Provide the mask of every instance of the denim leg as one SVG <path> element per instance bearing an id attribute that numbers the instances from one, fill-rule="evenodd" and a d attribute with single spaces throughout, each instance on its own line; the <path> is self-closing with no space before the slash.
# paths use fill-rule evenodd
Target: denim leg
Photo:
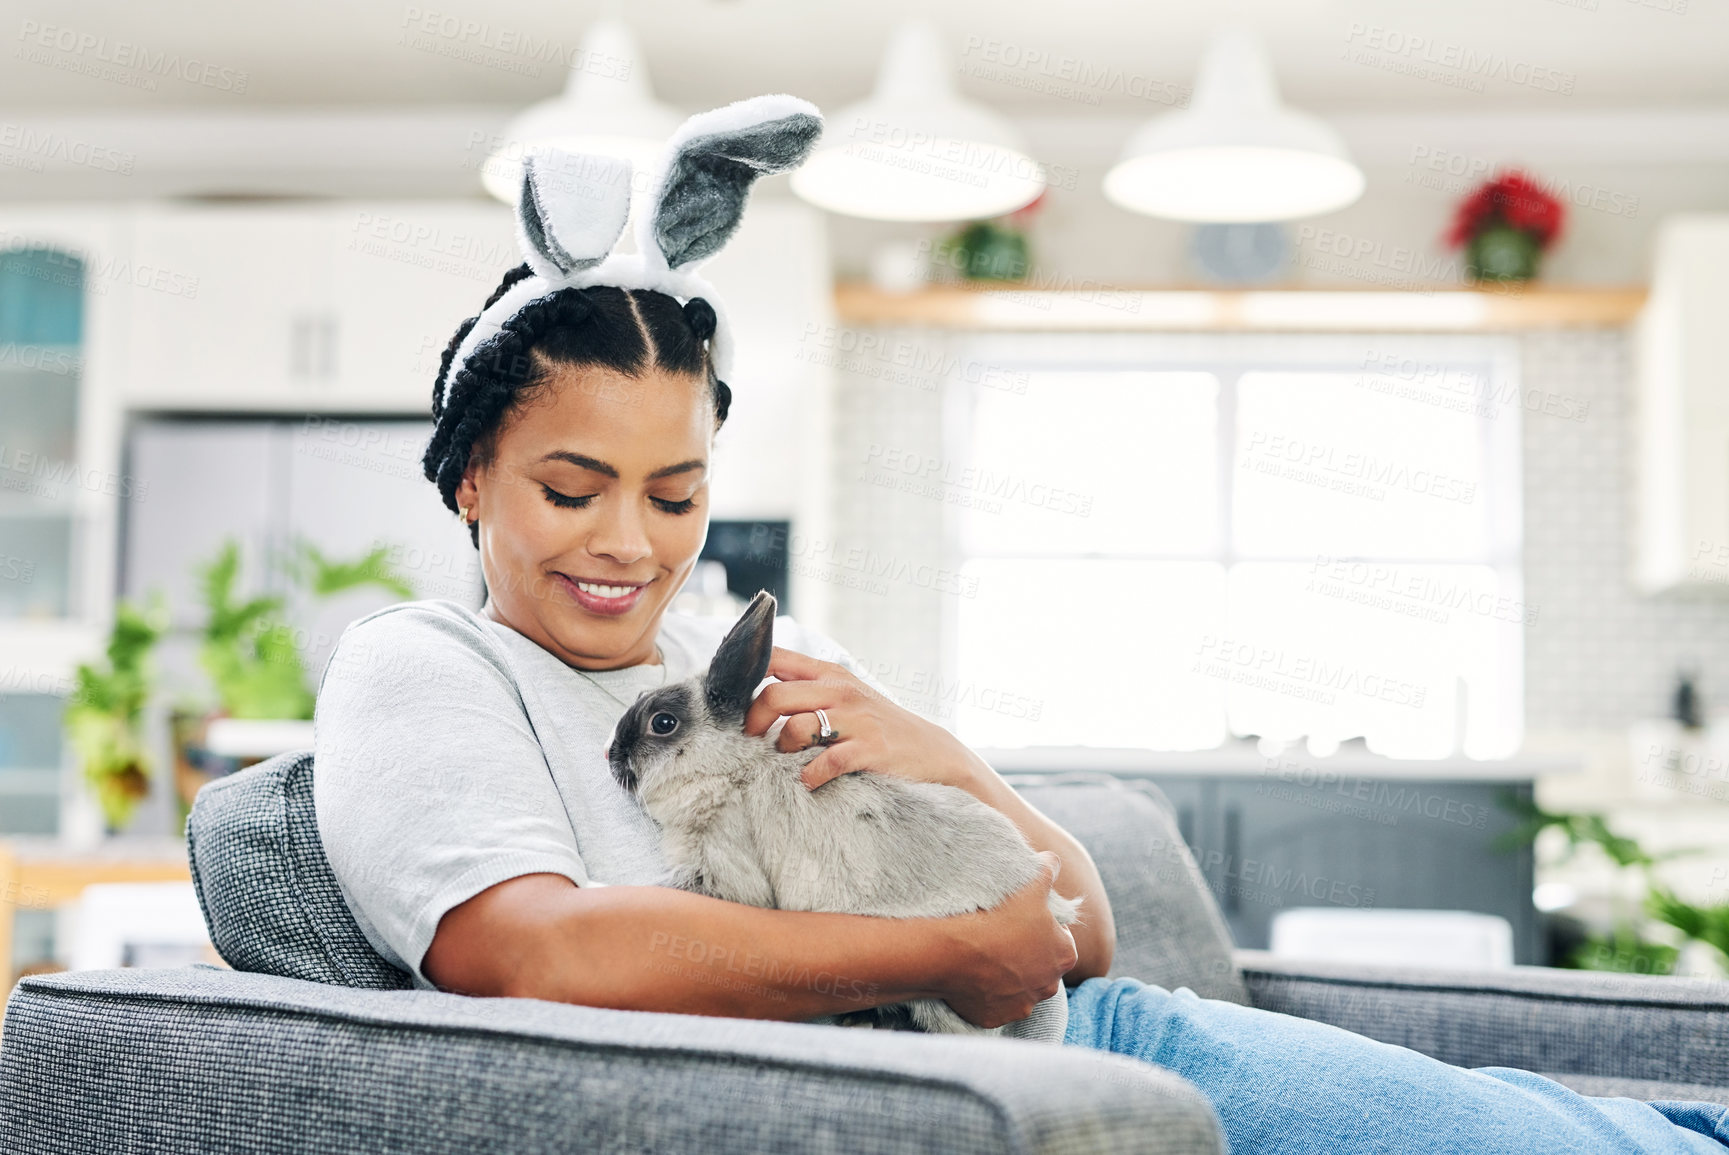
<path id="1" fill-rule="evenodd" d="M 1631 1099 L 1588 1098 L 1532 1073 L 1499 1068 L 1463 1069 L 1325 1024 L 1199 997 L 1185 987 L 1173 993 L 1132 978 L 1093 978 L 1069 990 L 1069 1021 L 1065 1043 L 1131 1056 L 1178 1073 L 1197 1086 L 1215 1106 L 1233 1155 L 1355 1155 L 1367 1152 L 1469 1152 L 1475 1155 L 1572 1155 L 1579 1152 L 1638 1155 L 1724 1155 L 1729 1149 L 1707 1136 L 1709 1128 L 1678 1117 L 1686 1106 L 1721 1112 L 1708 1105 L 1665 1104 L 1666 1113 Z"/>

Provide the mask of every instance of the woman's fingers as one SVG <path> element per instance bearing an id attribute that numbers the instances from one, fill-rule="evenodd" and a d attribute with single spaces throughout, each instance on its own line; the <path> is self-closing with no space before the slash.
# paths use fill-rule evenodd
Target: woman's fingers
<path id="1" fill-rule="evenodd" d="M 828 747 L 802 769 L 801 779 L 806 787 L 813 790 L 840 776 L 867 767 L 857 763 L 856 744 L 850 746 L 844 742 L 837 742 L 835 746 Z"/>
<path id="2" fill-rule="evenodd" d="M 818 659 L 798 651 L 776 646 L 772 648 L 768 674 L 783 681 L 811 680 L 831 676 L 838 672 L 849 673 L 843 666 Z"/>
<path id="3" fill-rule="evenodd" d="M 820 731 L 819 721 L 814 713 L 789 715 L 777 738 L 776 749 L 784 753 L 792 753 L 816 744 L 815 740 Z"/>
<path id="4" fill-rule="evenodd" d="M 779 717 L 813 712 L 820 707 L 831 713 L 844 703 L 854 700 L 856 696 L 853 686 L 843 681 L 827 680 L 803 680 L 771 683 L 761 690 L 747 711 L 744 726 L 745 733 L 753 736 L 765 733 Z"/>

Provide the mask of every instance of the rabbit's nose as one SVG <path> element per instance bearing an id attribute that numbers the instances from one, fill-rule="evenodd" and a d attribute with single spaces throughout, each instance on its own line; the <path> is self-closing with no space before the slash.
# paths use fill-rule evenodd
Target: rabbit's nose
<path id="1" fill-rule="evenodd" d="M 612 747 L 609 742 L 605 750 L 604 756 L 610 763 L 612 755 Z"/>

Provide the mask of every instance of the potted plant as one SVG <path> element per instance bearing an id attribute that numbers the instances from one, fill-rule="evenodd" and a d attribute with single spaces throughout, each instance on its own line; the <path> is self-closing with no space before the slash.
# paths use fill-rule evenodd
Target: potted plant
<path id="1" fill-rule="evenodd" d="M 1032 221 L 1043 202 L 1045 194 L 1042 190 L 1033 201 L 1005 217 L 968 223 L 957 232 L 939 243 L 936 250 L 936 264 L 939 271 L 953 271 L 966 280 L 1012 282 L 1024 281 L 1030 269 L 1030 246 L 1027 234 Z"/>
<path id="2" fill-rule="evenodd" d="M 75 691 L 63 717 L 65 730 L 82 763 L 83 772 L 98 801 L 109 833 L 116 833 L 129 823 L 140 800 L 147 796 L 152 769 L 141 731 L 142 714 L 151 692 L 150 652 L 168 628 L 167 611 L 158 595 L 145 610 L 123 600 L 117 603 L 104 666 L 83 663 L 77 667 Z"/>
<path id="3" fill-rule="evenodd" d="M 1465 249 L 1467 275 L 1475 281 L 1505 284 L 1527 282 L 1537 275 L 1542 255 L 1559 238 L 1565 215 L 1563 203 L 1516 170 L 1483 184 L 1460 204 L 1446 239 L 1450 247 Z"/>
<path id="4" fill-rule="evenodd" d="M 1593 847 L 1619 871 L 1635 871 L 1640 898 L 1635 908 L 1616 911 L 1613 927 L 1606 932 L 1585 932 L 1567 955 L 1556 960 L 1556 965 L 1581 969 L 1662 974 L 1673 973 L 1682 962 L 1682 950 L 1696 944 L 1718 969 L 1729 974 L 1729 902 L 1699 906 L 1681 899 L 1657 874 L 1664 863 L 1700 853 L 1692 848 L 1656 854 L 1647 851 L 1634 839 L 1615 833 L 1601 814 L 1547 812 L 1531 801 L 1508 796 L 1504 802 L 1522 818 L 1521 825 L 1504 839 L 1508 846 L 1531 842 L 1545 830 L 1554 829 L 1564 835 L 1563 861 L 1587 846 Z"/>
<path id="5" fill-rule="evenodd" d="M 209 755 L 205 741 L 210 721 L 219 718 L 262 721 L 303 721 L 312 719 L 315 698 L 293 629 L 282 617 L 288 599 L 281 595 L 262 595 L 241 599 L 236 590 L 240 561 L 239 544 L 230 538 L 211 561 L 200 567 L 200 588 L 207 615 L 201 634 L 199 663 L 212 682 L 217 701 L 215 710 L 177 708 L 171 719 L 176 755 L 176 779 L 183 807 L 189 807 L 199 788 L 213 777 L 240 767 Z M 289 584 L 317 600 L 373 584 L 405 599 L 415 596 L 412 586 L 388 565 L 389 546 L 381 546 L 355 561 L 332 560 L 306 541 L 299 541 L 282 568 Z"/>

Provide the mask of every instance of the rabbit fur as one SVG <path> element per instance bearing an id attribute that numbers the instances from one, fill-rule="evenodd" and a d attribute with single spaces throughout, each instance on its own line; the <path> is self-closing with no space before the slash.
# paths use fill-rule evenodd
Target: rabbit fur
<path id="1" fill-rule="evenodd" d="M 720 645 L 706 673 L 644 693 L 616 724 L 606 753 L 613 775 L 659 825 L 672 886 L 760 907 L 904 918 L 941 917 L 991 908 L 1035 877 L 1041 863 L 1010 819 L 959 788 L 869 772 L 844 774 L 812 791 L 801 783 L 800 772 L 824 747 L 778 752 L 771 735 L 747 736 L 742 729 L 745 713 L 769 666 L 776 601 L 767 591 L 759 593 Z M 923 999 L 839 1016 L 841 1023 L 957 1034 L 998 1034 L 1003 1028 L 981 1028 L 966 1021 L 939 999 Z M 1067 899 L 1051 891 L 1048 908 L 1062 925 L 1075 922 L 1081 898 Z"/>

